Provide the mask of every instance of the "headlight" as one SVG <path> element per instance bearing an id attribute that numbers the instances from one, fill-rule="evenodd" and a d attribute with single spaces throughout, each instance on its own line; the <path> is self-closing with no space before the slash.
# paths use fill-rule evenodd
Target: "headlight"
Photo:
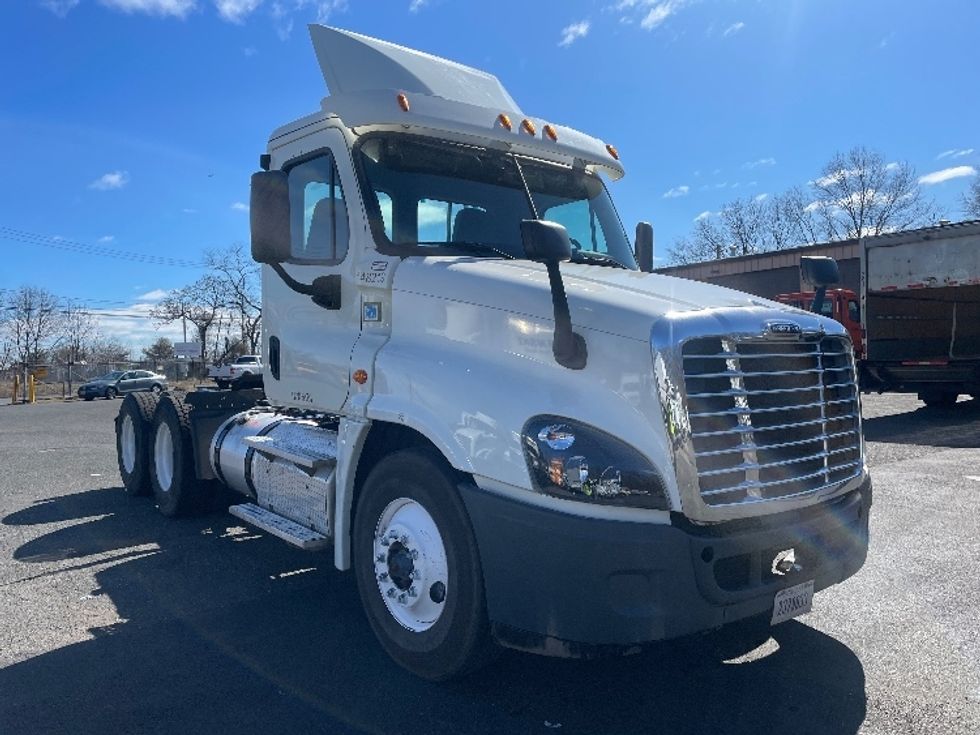
<path id="1" fill-rule="evenodd" d="M 532 481 L 538 490 L 547 494 L 596 504 L 639 507 L 663 510 L 669 509 L 663 480 L 651 463 L 636 450 L 610 434 L 573 420 L 552 416 L 540 416 L 532 419 L 525 425 L 522 442 Z"/>

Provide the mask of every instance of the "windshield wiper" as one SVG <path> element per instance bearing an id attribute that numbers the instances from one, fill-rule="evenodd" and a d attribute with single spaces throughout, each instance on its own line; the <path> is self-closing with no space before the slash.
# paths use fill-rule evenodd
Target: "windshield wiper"
<path id="1" fill-rule="evenodd" d="M 571 260 L 574 262 L 616 267 L 629 270 L 627 266 L 608 254 L 595 251 L 577 250 L 572 249 Z"/>
<path id="2" fill-rule="evenodd" d="M 437 241 L 418 241 L 416 245 L 425 245 L 442 246 L 450 248 L 471 249 L 477 249 L 496 254 L 506 259 L 517 259 L 514 255 L 490 245 L 480 242 L 458 241 L 451 242 Z"/>

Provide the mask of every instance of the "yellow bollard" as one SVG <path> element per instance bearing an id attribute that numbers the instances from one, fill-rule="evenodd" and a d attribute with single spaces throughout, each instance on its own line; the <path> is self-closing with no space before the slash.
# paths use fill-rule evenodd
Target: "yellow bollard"
<path id="1" fill-rule="evenodd" d="M 30 373 L 28 380 L 28 389 L 29 403 L 34 404 L 36 400 L 36 383 L 34 375 Z"/>

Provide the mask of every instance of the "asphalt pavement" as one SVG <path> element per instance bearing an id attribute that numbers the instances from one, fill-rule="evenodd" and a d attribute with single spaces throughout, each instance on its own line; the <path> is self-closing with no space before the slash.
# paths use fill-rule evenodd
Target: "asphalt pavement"
<path id="1" fill-rule="evenodd" d="M 330 553 L 306 553 L 243 526 L 220 508 L 205 516 L 173 522 L 160 516 L 149 499 L 129 499 L 120 487 L 111 426 L 119 403 L 107 401 L 0 406 L 0 731 L 3 735 L 151 733 L 793 733 L 980 733 L 980 407 L 966 401 L 949 411 L 927 410 L 909 396 L 866 396 L 867 451 L 875 483 L 871 550 L 865 568 L 849 581 L 816 595 L 813 613 L 776 627 L 769 642 L 745 657 L 724 661 L 699 644 L 660 645 L 628 658 L 570 661 L 506 652 L 493 666 L 460 683 L 437 685 L 412 678 L 389 661 L 375 641 L 360 608 L 353 578 L 332 569 Z"/>

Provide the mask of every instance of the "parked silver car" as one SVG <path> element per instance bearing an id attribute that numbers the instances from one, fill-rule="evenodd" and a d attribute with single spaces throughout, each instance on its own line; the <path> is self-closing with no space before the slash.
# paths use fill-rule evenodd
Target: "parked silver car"
<path id="1" fill-rule="evenodd" d="M 167 378 L 163 375 L 145 370 L 133 370 L 125 371 L 117 370 L 101 377 L 85 383 L 80 386 L 77 393 L 80 398 L 89 401 L 97 397 L 111 399 L 125 393 L 143 391 L 161 392 L 167 388 Z"/>

